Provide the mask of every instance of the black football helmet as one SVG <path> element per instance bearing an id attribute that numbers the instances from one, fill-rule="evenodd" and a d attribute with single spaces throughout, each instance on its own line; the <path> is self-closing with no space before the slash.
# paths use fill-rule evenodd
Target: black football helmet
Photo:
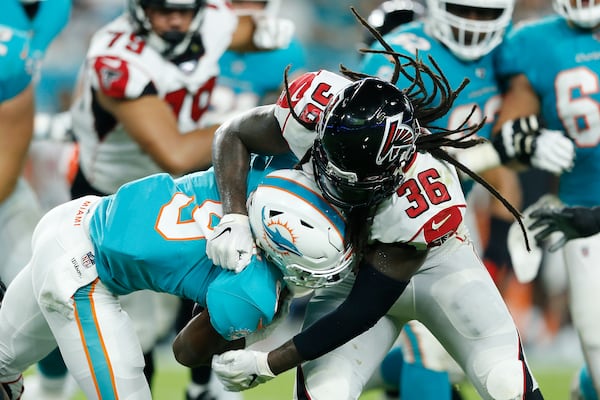
<path id="1" fill-rule="evenodd" d="M 137 33 L 145 37 L 146 42 L 169 60 L 185 61 L 187 59 L 191 59 L 198 58 L 204 51 L 199 31 L 203 15 L 202 10 L 206 4 L 206 0 L 127 0 L 128 12 L 133 25 Z M 146 13 L 148 7 L 177 10 L 193 10 L 195 14 L 191 24 L 187 32 L 174 31 L 159 35 L 154 32 Z M 186 59 L 181 59 L 183 55 Z"/>
<path id="2" fill-rule="evenodd" d="M 312 147 L 312 159 L 316 181 L 326 199 L 338 207 L 350 208 L 376 205 L 394 193 L 403 181 L 404 177 L 403 169 L 412 158 L 415 152 L 415 142 L 419 132 L 419 126 L 414 114 L 412 105 L 404 92 L 391 83 L 375 78 L 365 78 L 351 84 L 334 96 L 322 114 L 317 126 L 317 136 Z"/>

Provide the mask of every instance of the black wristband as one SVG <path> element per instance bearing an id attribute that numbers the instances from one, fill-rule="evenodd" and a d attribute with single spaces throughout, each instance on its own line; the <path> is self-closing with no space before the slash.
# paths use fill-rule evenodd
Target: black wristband
<path id="1" fill-rule="evenodd" d="M 490 140 L 494 148 L 498 154 L 502 164 L 506 164 L 508 162 L 513 159 L 507 153 L 503 140 L 504 140 L 501 131 L 493 132 Z"/>
<path id="2" fill-rule="evenodd" d="M 355 282 L 347 298 L 339 307 L 323 317 L 306 329 L 294 336 L 293 341 L 298 352 L 304 360 L 312 360 L 331 351 L 371 328 L 378 320 L 386 314 L 397 299 L 402 294 L 409 282 L 395 280 L 381 273 L 368 263 L 363 261 L 360 266 Z"/>

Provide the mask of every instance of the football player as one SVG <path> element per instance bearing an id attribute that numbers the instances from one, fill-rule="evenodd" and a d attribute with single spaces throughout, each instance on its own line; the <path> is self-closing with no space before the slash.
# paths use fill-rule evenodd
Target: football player
<path id="1" fill-rule="evenodd" d="M 333 287 L 318 290 L 309 303 L 302 332 L 270 353 L 244 350 L 225 353 L 212 359 L 213 369 L 229 390 L 243 390 L 261 383 L 290 368 L 297 367 L 296 398 L 331 399 L 358 398 L 366 381 L 383 358 L 406 321 L 418 318 L 434 333 L 466 372 L 482 397 L 490 399 L 542 398 L 525 360 L 516 328 L 497 289 L 474 250 L 464 224 L 465 201 L 451 157 L 439 148 L 438 139 L 449 145 L 455 143 L 446 136 L 455 131 L 431 135 L 419 128 L 448 111 L 456 94 L 432 71 L 413 59 L 397 57 L 395 76 L 401 74 L 401 64 L 409 64 L 418 71 L 407 93 L 391 83 L 344 69 L 347 77 L 324 70 L 308 73 L 293 81 L 275 104 L 257 108 L 226 122 L 217 131 L 213 148 L 213 160 L 225 214 L 207 242 L 207 253 L 216 264 L 241 272 L 252 253 L 252 240 L 243 196 L 250 152 L 281 154 L 293 152 L 306 172 L 312 174 L 325 198 L 348 212 L 349 231 L 356 250 L 361 256 L 355 277 Z M 432 107 L 423 81 L 423 75 L 436 82 L 435 90 L 443 91 L 442 102 Z"/>
<path id="2" fill-rule="evenodd" d="M 123 185 L 113 196 L 85 196 L 56 207 L 42 218 L 33 237 L 33 257 L 8 288 L 0 313 L 0 381 L 13 400 L 19 399 L 23 388 L 21 372 L 58 345 L 67 365 L 88 399 L 130 398 L 151 399 L 149 384 L 144 376 L 142 350 L 131 320 L 120 306 L 119 296 L 139 290 L 153 290 L 191 299 L 206 308 L 185 328 L 189 335 L 198 321 L 210 322 L 209 340 L 195 356 L 210 360 L 210 351 L 218 351 L 221 345 L 236 348 L 246 342 L 238 340 L 258 331 L 257 338 L 262 339 L 261 329 L 272 322 L 280 301 L 284 300 L 286 283 L 311 287 L 334 285 L 349 274 L 353 260 L 351 247 L 346 245 L 344 216 L 319 194 L 315 183 L 298 171 L 283 171 L 265 175 L 275 167 L 275 161 L 266 168 L 261 167 L 250 173 L 248 187 L 254 191 L 250 199 L 255 208 L 256 226 L 261 227 L 265 237 L 256 241 L 278 251 L 266 249 L 273 263 L 255 253 L 249 266 L 239 275 L 216 266 L 207 258 L 205 251 L 206 238 L 222 214 L 213 171 L 200 172 L 175 179 L 164 172 Z M 176 353 L 180 359 L 188 356 Z"/>
<path id="3" fill-rule="evenodd" d="M 254 50 L 266 45 L 277 47 L 287 45 L 290 35 L 280 29 L 279 43 L 263 39 L 265 35 L 255 30 L 262 28 L 250 16 L 237 18 L 226 2 L 219 0 L 206 4 L 205 0 L 129 0 L 127 11 L 93 35 L 79 81 L 80 90 L 71 108 L 73 121 L 72 130 L 80 146 L 78 174 L 72 187 L 72 197 L 88 194 L 110 194 L 125 182 L 157 172 L 168 172 L 175 175 L 205 168 L 210 165 L 210 146 L 216 125 L 203 126 L 203 116 L 208 108 L 210 99 L 219 71 L 219 60 L 225 49 Z"/>
<path id="4" fill-rule="evenodd" d="M 442 65 L 451 86 L 457 87 L 466 76 L 470 82 L 457 98 L 452 109 L 436 121 L 436 126 L 455 130 L 468 114 L 472 112 L 474 116 L 473 121 L 480 121 L 484 116 L 486 122 L 478 132 L 481 137 L 490 139 L 495 116 L 500 106 L 501 100 L 493 69 L 493 50 L 500 42 L 511 19 L 515 0 L 486 1 L 480 0 L 432 0 L 427 2 L 427 16 L 415 23 L 398 28 L 383 36 L 384 40 L 398 53 L 420 58 L 432 68 L 429 56 Z M 402 372 L 407 384 L 400 383 L 401 399 L 450 399 L 450 386 L 447 370 L 455 365 L 451 358 L 443 354 L 444 350 L 426 329 L 418 326 L 418 321 L 405 326 L 402 343 L 408 346 L 405 353 L 412 360 L 396 370 L 396 374 Z M 491 212 L 489 245 L 483 256 L 489 268 L 494 270 L 507 264 L 506 234 L 514 217 L 501 206 L 494 205 Z M 481 174 L 497 188 L 515 206 L 520 206 L 520 190 L 515 172 L 500 167 L 486 171 Z M 362 72 L 388 79 L 393 71 L 386 55 L 366 53 L 360 68 Z M 466 176 L 462 183 L 467 200 L 471 203 L 469 194 L 473 186 L 473 180 Z M 409 86 L 408 79 L 400 77 L 397 84 L 400 88 Z M 472 230 L 476 244 L 481 242 L 476 229 Z M 383 49 L 382 43 L 376 42 L 371 49 L 378 50 Z M 481 151 L 482 147 L 478 146 L 464 151 Z M 411 384 L 410 383 L 427 381 L 427 385 Z M 384 362 L 385 367 L 394 365 Z"/>
<path id="5" fill-rule="evenodd" d="M 67 23 L 71 9 L 71 0 L 42 1 L 32 0 L 7 0 L 2 3 L 2 12 L 0 16 L 0 155 L 2 172 L 0 183 L 0 251 L 2 258 L 0 265 L 0 286 L 8 285 L 27 262 L 31 255 L 31 239 L 35 226 L 43 214 L 38 200 L 27 182 L 23 179 L 22 172 L 28 153 L 34 130 L 35 98 L 34 93 L 45 52 L 53 40 L 61 31 Z"/>
<path id="6" fill-rule="evenodd" d="M 553 4 L 556 14 L 522 24 L 509 35 L 500 48 L 497 70 L 506 83 L 505 100 L 499 114 L 500 121 L 533 115 L 539 116 L 544 127 L 565 134 L 574 141 L 576 157 L 572 169 L 562 173 L 558 179 L 558 197 L 566 207 L 576 206 L 593 207 L 600 204 L 600 184 L 597 178 L 597 172 L 600 165 L 600 122 L 598 104 L 600 100 L 600 89 L 598 85 L 600 70 L 600 59 L 596 57 L 598 45 L 598 29 L 600 25 L 600 1 L 554 0 Z M 600 273 L 595 262 L 600 256 L 600 236 L 594 235 L 589 237 L 567 242 L 564 246 L 564 257 L 568 279 L 569 306 L 573 323 L 578 333 L 591 380 L 596 392 L 600 392 L 600 343 L 598 339 L 600 308 L 595 300 L 600 287 Z M 548 38 L 552 38 L 552 46 L 547 45 Z M 540 52 L 541 45 L 545 51 Z"/>
<path id="7" fill-rule="evenodd" d="M 30 256 L 30 239 L 34 228 L 41 215 L 38 202 L 29 186 L 22 177 L 22 171 L 33 134 L 33 125 L 35 109 L 34 96 L 34 89 L 41 62 L 48 46 L 66 24 L 71 10 L 71 2 L 67 0 L 48 2 L 9 0 L 3 3 L 3 11 L 0 17 L 0 138 L 1 142 L 0 157 L 3 172 L 0 181 L 0 222 L 3 227 L 0 234 L 0 251 L 3 255 L 0 265 L 0 278 L 5 284 L 9 284 Z"/>

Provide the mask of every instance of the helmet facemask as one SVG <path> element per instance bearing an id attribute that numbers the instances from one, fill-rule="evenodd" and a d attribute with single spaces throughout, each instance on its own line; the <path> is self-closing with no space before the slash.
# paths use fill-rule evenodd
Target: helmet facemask
<path id="1" fill-rule="evenodd" d="M 490 52 L 502 41 L 506 29 L 511 21 L 514 4 L 514 0 L 429 0 L 428 5 L 430 10 L 431 20 L 430 27 L 434 36 L 450 49 L 458 58 L 468 61 L 479 59 Z"/>
<path id="2" fill-rule="evenodd" d="M 572 5 L 570 0 L 554 0 L 553 5 L 556 12 L 568 20 L 571 21 L 578 26 L 582 28 L 594 28 L 600 24 L 600 4 L 595 4 L 595 0 L 591 0 L 585 4 L 582 0 L 576 0 L 576 4 Z"/>

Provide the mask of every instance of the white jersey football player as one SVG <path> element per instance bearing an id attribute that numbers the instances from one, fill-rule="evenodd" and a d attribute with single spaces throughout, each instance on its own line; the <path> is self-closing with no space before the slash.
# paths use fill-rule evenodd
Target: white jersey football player
<path id="1" fill-rule="evenodd" d="M 330 399 L 358 398 L 366 382 L 394 342 L 403 324 L 416 318 L 431 330 L 464 370 L 481 396 L 486 399 L 541 399 L 541 394 L 526 362 L 515 325 L 497 289 L 471 244 L 464 222 L 465 202 L 456 171 L 451 164 L 435 158 L 431 153 L 441 154 L 437 145 L 429 146 L 442 136 L 428 134 L 419 127 L 419 122 L 425 125 L 451 105 L 451 92 L 438 109 L 387 82 L 374 78 L 363 78 L 353 82 L 343 76 L 322 70 L 305 74 L 292 82 L 276 104 L 257 108 L 225 123 L 217 132 L 213 152 L 217 180 L 226 213 L 207 244 L 207 253 L 217 264 L 240 271 L 251 253 L 252 244 L 243 194 L 249 151 L 275 154 L 293 152 L 305 170 L 313 174 L 325 198 L 348 212 L 348 222 L 355 249 L 362 256 L 355 276 L 333 287 L 317 290 L 308 307 L 303 331 L 277 349 L 267 353 L 244 350 L 225 353 L 213 359 L 213 368 L 229 390 L 242 390 L 263 382 L 288 369 L 298 367 L 295 398 Z M 416 77 L 413 89 L 423 94 L 423 81 Z M 422 74 L 427 74 L 418 62 L 412 61 Z M 410 97 L 420 108 L 413 109 Z"/>
<path id="2" fill-rule="evenodd" d="M 93 36 L 80 74 L 78 95 L 72 106 L 73 130 L 80 147 L 79 154 L 80 170 L 73 186 L 73 197 L 94 192 L 99 195 L 112 193 L 125 182 L 162 171 L 177 175 L 194 170 L 203 169 L 210 165 L 210 145 L 215 126 L 202 127 L 202 118 L 208 107 L 211 94 L 219 72 L 219 60 L 226 49 L 253 50 L 267 46 L 280 47 L 289 41 L 291 30 L 279 29 L 278 41 L 268 43 L 257 30 L 261 27 L 249 17 L 237 18 L 225 0 L 128 0 L 128 11 L 101 29 Z"/>

